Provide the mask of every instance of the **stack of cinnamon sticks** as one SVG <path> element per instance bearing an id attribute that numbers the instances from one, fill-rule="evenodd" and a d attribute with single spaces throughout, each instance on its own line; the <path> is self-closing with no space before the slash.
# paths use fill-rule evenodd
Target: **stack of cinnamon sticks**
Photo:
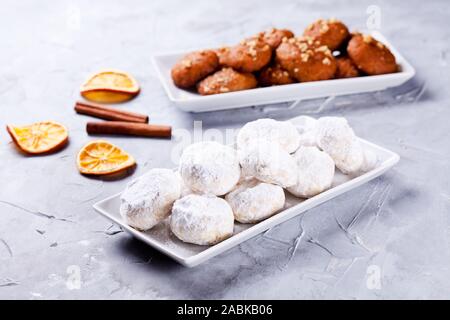
<path id="1" fill-rule="evenodd" d="M 149 116 L 145 115 L 91 103 L 77 101 L 75 105 L 75 111 L 80 114 L 84 114 L 109 121 L 99 122 L 88 122 L 86 128 L 88 134 L 116 134 L 140 136 L 151 137 L 157 137 L 170 138 L 172 130 L 170 126 L 162 125 L 148 124 L 149 120 Z"/>

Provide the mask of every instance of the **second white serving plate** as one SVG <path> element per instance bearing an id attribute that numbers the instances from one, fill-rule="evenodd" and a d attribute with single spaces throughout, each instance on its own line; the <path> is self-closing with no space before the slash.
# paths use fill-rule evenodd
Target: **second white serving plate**
<path id="1" fill-rule="evenodd" d="M 171 69 L 178 59 L 185 55 L 188 52 L 183 52 L 164 54 L 160 54 L 153 56 L 153 63 L 159 78 L 170 100 L 174 102 L 176 106 L 185 111 L 192 112 L 200 112 L 220 110 L 259 105 L 299 100 L 358 93 L 382 90 L 392 87 L 400 85 L 412 78 L 415 74 L 415 70 L 381 33 L 375 31 L 370 34 L 389 47 L 389 48 L 395 56 L 400 69 L 398 73 L 343 79 L 336 79 L 268 87 L 206 96 L 202 96 L 196 92 L 178 88 L 173 83 L 171 76 Z"/>
<path id="2" fill-rule="evenodd" d="M 282 211 L 267 219 L 255 224 L 243 224 L 236 222 L 233 236 L 213 246 L 202 246 L 185 243 L 176 238 L 171 232 L 168 223 L 168 219 L 146 232 L 139 231 L 125 224 L 119 212 L 120 202 L 120 194 L 114 195 L 99 202 L 94 205 L 95 210 L 133 236 L 172 258 L 187 267 L 193 267 L 253 237 L 322 203 L 351 190 L 381 175 L 396 164 L 399 160 L 399 156 L 393 152 L 364 140 L 360 139 L 363 147 L 374 152 L 378 159 L 377 165 L 370 171 L 355 177 L 345 175 L 336 170 L 332 187 L 327 191 L 308 199 L 297 198 L 286 192 L 286 204 Z"/>

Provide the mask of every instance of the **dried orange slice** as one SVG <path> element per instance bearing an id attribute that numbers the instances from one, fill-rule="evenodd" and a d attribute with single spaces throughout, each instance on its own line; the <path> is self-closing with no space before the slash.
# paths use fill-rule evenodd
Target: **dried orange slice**
<path id="1" fill-rule="evenodd" d="M 7 125 L 7 130 L 16 145 L 24 152 L 30 154 L 37 154 L 48 153 L 56 151 L 65 145 L 68 140 L 68 131 L 64 125 L 51 121 L 45 121 L 43 122 L 39 122 L 24 126 L 17 126 Z"/>
<path id="2" fill-rule="evenodd" d="M 97 102 L 110 103 L 115 103 L 129 100 L 139 93 L 139 86 L 136 80 L 129 74 L 125 72 L 117 70 L 105 70 L 90 76 L 81 87 L 81 95 L 86 99 Z"/>
<path id="3" fill-rule="evenodd" d="M 77 159 L 77 165 L 79 170 L 82 174 L 97 175 L 105 175 L 119 172 L 129 168 L 135 165 L 135 161 L 133 157 L 118 147 L 104 140 L 91 141 L 83 147 L 78 154 Z"/>

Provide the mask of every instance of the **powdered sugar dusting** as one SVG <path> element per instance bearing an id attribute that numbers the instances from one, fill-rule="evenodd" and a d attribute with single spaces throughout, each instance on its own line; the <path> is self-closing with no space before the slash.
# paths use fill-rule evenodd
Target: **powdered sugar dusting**
<path id="1" fill-rule="evenodd" d="M 225 198 L 232 208 L 236 220 L 242 223 L 254 223 L 265 219 L 271 216 L 284 207 L 285 197 L 283 189 L 279 186 L 261 182 L 255 179 L 249 179 L 242 182 L 231 192 L 227 194 Z"/>
<path id="2" fill-rule="evenodd" d="M 296 127 L 299 134 L 299 146 L 317 146 L 317 120 L 309 116 L 299 116 L 289 121 Z"/>
<path id="3" fill-rule="evenodd" d="M 211 193 L 217 195 L 223 195 L 230 191 L 237 183 L 241 175 L 238 157 L 236 152 L 233 148 L 211 141 L 206 141 L 193 144 L 187 147 L 184 151 L 180 159 L 179 171 L 187 188 L 195 192 L 206 193 Z"/>
<path id="4" fill-rule="evenodd" d="M 335 166 L 334 162 L 330 156 L 316 147 L 300 147 L 294 155 L 297 165 L 297 184 L 287 189 L 290 192 L 296 196 L 308 198 L 318 194 L 330 187 L 332 183 L 335 171 Z"/>
<path id="5" fill-rule="evenodd" d="M 181 179 L 178 173 L 168 169 L 153 169 L 142 176 L 128 184 L 121 196 L 121 200 L 120 213 L 127 223 L 134 228 L 141 230 L 147 230 L 163 220 L 169 215 L 173 202 L 180 197 L 181 189 Z"/>
<path id="6" fill-rule="evenodd" d="M 319 147 L 324 151 L 330 155 L 335 162 L 336 166 L 345 174 L 349 174 L 357 172 L 362 168 L 364 157 L 362 147 L 354 132 L 348 124 L 346 118 L 336 117 L 321 117 L 317 123 L 317 142 Z"/>
<path id="7" fill-rule="evenodd" d="M 291 155 L 281 148 L 278 144 L 271 141 L 261 140 L 255 140 L 244 150 L 240 150 L 239 155 L 240 162 L 244 175 L 250 177 L 254 177 L 263 182 L 275 184 L 285 187 L 294 185 L 297 181 L 295 170 L 296 165 L 294 160 Z"/>
<path id="8" fill-rule="evenodd" d="M 245 149 L 254 140 L 264 140 L 273 142 L 279 144 L 279 146 L 287 152 L 290 153 L 294 152 L 299 146 L 299 134 L 293 124 L 287 121 L 278 121 L 266 118 L 250 122 L 243 126 L 239 132 L 237 138 L 237 145 L 239 149 Z"/>
<path id="9" fill-rule="evenodd" d="M 210 245 L 221 241 L 233 234 L 234 222 L 234 218 L 232 210 L 228 203 L 222 199 L 212 195 L 197 195 L 191 194 L 176 201 L 173 206 L 170 223 L 171 231 L 181 240 L 190 243 L 202 245 Z"/>

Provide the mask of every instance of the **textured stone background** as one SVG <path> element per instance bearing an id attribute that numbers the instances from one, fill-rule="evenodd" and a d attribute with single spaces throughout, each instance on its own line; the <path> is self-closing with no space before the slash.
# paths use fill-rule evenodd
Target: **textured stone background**
<path id="1" fill-rule="evenodd" d="M 25 157 L 16 151 L 4 129 L 0 135 L 0 297 L 9 299 L 94 298 L 268 298 L 450 298 L 450 138 L 449 123 L 450 5 L 445 1 L 348 1 L 334 4 L 330 1 L 98 1 L 5 1 L 1 5 L 0 95 L 1 107 L 0 126 L 52 119 L 65 123 L 70 131 L 70 145 L 60 152 L 46 157 Z M 93 211 L 93 203 L 121 190 L 128 181 L 152 167 L 168 167 L 177 138 L 166 140 L 112 137 L 108 138 L 134 155 L 139 164 L 134 175 L 115 181 L 82 177 L 75 168 L 75 156 L 80 147 L 92 138 L 86 135 L 84 128 L 87 117 L 75 115 L 72 108 L 81 83 L 89 73 L 105 67 L 124 69 L 135 75 L 142 87 L 142 94 L 122 108 L 148 113 L 153 121 L 191 130 L 194 120 L 202 120 L 205 128 L 232 128 L 261 117 L 284 119 L 303 114 L 315 116 L 336 115 L 347 117 L 359 135 L 400 154 L 402 160 L 392 171 L 370 183 L 287 222 L 194 269 L 185 268 L 125 234 Z M 290 109 L 288 103 L 233 111 L 198 114 L 183 113 L 169 102 L 152 69 L 150 57 L 153 53 L 227 44 L 271 26 L 288 27 L 299 33 L 309 22 L 319 17 L 337 16 L 355 29 L 365 29 L 367 7 L 373 3 L 381 8 L 381 30 L 418 71 L 415 79 L 400 87 L 380 92 L 306 101 Z M 70 271 L 80 269 L 81 287 L 73 290 Z"/>

